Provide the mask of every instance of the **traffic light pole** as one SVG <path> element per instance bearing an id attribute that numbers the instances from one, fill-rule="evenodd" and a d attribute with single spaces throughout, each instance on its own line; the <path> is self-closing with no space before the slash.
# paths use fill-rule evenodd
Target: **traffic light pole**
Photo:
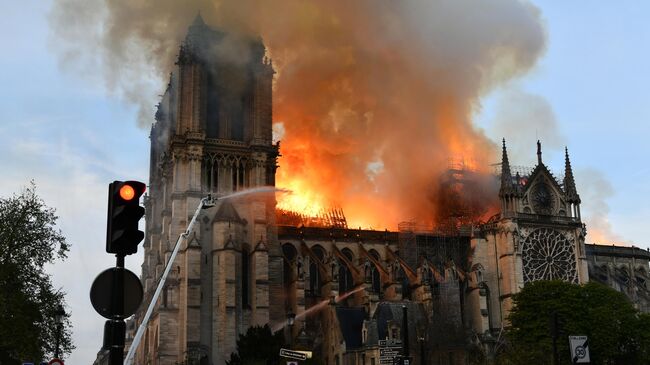
<path id="1" fill-rule="evenodd" d="M 184 233 L 180 234 L 169 259 L 166 264 L 165 269 L 161 277 L 148 308 L 131 344 L 124 363 L 127 365 L 131 365 L 133 363 L 135 352 L 140 342 L 146 328 L 147 324 L 159 297 L 168 275 L 173 265 L 173 263 L 182 243 L 189 235 L 193 229 L 201 210 L 214 205 L 213 198 L 209 196 L 202 199 Z M 112 361 L 110 365 L 114 365 Z"/>
<path id="2" fill-rule="evenodd" d="M 110 339 L 109 360 L 110 365 L 123 365 L 125 337 L 125 324 L 123 316 L 113 316 L 113 318 L 107 321 L 105 325 L 105 337 L 108 335 Z M 124 313 L 124 270 L 113 270 L 113 285 L 112 292 L 114 313 Z M 116 268 L 124 268 L 124 254 L 116 254 Z"/>

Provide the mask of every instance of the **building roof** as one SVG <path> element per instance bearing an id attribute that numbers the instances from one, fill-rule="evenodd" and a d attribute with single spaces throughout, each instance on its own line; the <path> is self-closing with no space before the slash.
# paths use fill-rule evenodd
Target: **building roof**
<path id="1" fill-rule="evenodd" d="M 336 306 L 336 312 L 340 329 L 346 344 L 346 349 L 350 350 L 353 349 L 361 348 L 363 344 L 362 337 L 362 333 L 363 323 L 366 315 L 364 307 L 346 307 Z"/>
<path id="2" fill-rule="evenodd" d="M 650 251 L 641 248 L 635 247 L 617 246 L 611 245 L 589 244 L 585 244 L 585 247 L 587 256 L 606 256 L 613 257 L 630 258 L 650 260 Z"/>

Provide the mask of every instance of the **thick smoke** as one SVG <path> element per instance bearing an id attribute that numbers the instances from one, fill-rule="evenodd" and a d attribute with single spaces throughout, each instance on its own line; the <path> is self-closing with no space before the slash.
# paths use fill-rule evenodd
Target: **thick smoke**
<path id="1" fill-rule="evenodd" d="M 591 168 L 583 168 L 575 170 L 578 187 L 582 202 L 581 209 L 584 215 L 588 234 L 585 241 L 589 243 L 612 244 L 625 244 L 630 245 L 634 242 L 624 240 L 624 238 L 614 232 L 612 225 L 608 218 L 610 210 L 609 204 L 607 202 L 614 194 L 614 189 L 602 172 Z M 584 185 L 579 183 L 584 181 Z"/>
<path id="2" fill-rule="evenodd" d="M 536 146 L 536 140 L 541 140 L 545 160 L 549 160 L 550 155 L 558 155 L 559 151 L 563 154 L 567 141 L 561 132 L 552 107 L 544 97 L 526 92 L 516 87 L 512 87 L 507 89 L 497 104 L 496 112 L 492 126 L 489 130 L 489 135 L 495 139 L 506 138 L 508 152 L 512 159 L 511 163 L 534 167 L 537 163 Z"/>
<path id="3" fill-rule="evenodd" d="M 277 184 L 295 190 L 294 199 L 285 204 L 296 206 L 307 200 L 314 207 L 336 205 L 344 209 L 352 226 L 394 227 L 398 221 L 410 218 L 429 220 L 435 213 L 434 199 L 430 197 L 431 186 L 448 166 L 449 158 L 464 159 L 480 169 L 497 159 L 495 145 L 472 125 L 471 117 L 479 106 L 479 97 L 496 86 L 529 71 L 544 50 L 545 34 L 538 9 L 525 0 L 443 0 L 399 1 L 392 0 L 330 1 L 283 0 L 275 1 L 235 0 L 231 1 L 123 0 L 105 1 L 57 0 L 51 14 L 57 49 L 66 59 L 75 58 L 101 65 L 109 87 L 142 107 L 141 121 L 149 120 L 177 53 L 179 43 L 199 9 L 208 24 L 236 31 L 262 35 L 277 72 L 274 88 L 274 120 L 283 132 Z"/>

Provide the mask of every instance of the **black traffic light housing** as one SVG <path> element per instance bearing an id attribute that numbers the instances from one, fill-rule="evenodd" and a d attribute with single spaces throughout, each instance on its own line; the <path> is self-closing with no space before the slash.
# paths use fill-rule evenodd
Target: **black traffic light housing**
<path id="1" fill-rule="evenodd" d="M 112 253 L 122 256 L 133 254 L 137 252 L 137 247 L 139 243 L 144 237 L 144 233 L 138 229 L 139 220 L 144 216 L 145 209 L 139 205 L 139 200 L 146 190 L 146 184 L 138 181 L 115 181 L 109 185 L 108 200 L 107 230 L 106 251 Z"/>

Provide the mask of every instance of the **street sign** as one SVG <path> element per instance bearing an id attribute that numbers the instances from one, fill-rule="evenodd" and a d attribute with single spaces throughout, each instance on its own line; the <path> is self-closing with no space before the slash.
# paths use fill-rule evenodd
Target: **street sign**
<path id="1" fill-rule="evenodd" d="M 394 364 L 396 358 L 398 358 L 402 353 L 402 341 L 399 339 L 387 339 L 378 341 L 380 354 L 379 361 L 379 365 L 390 365 Z"/>
<path id="2" fill-rule="evenodd" d="M 400 355 L 401 353 L 401 348 L 380 348 L 380 357 L 395 356 Z"/>
<path id="3" fill-rule="evenodd" d="M 297 352 L 298 352 L 306 355 L 307 359 L 311 359 L 312 357 L 312 351 L 295 350 L 292 351 Z"/>
<path id="4" fill-rule="evenodd" d="M 296 360 L 303 360 L 303 361 L 307 359 L 307 355 L 304 353 L 299 351 L 295 351 L 282 348 L 281 347 L 279 355 L 281 355 L 280 356 Z"/>
<path id="5" fill-rule="evenodd" d="M 64 365 L 64 363 L 61 359 L 55 358 L 48 363 L 48 365 Z"/>
<path id="6" fill-rule="evenodd" d="M 116 316 L 124 318 L 128 317 L 135 313 L 142 301 L 143 297 L 143 290 L 141 282 L 133 272 L 123 268 L 114 267 L 106 270 L 99 274 L 92 284 L 90 294 L 91 302 L 94 308 L 99 314 L 108 319 L 112 319 Z M 124 300 L 122 313 L 116 313 L 113 302 L 113 286 L 114 278 L 118 277 L 119 273 L 123 278 L 123 287 L 124 291 L 123 296 Z"/>
<path id="7" fill-rule="evenodd" d="M 378 345 L 381 347 L 390 346 L 394 346 L 401 347 L 402 345 L 402 340 L 400 339 L 386 339 L 384 340 L 380 340 L 378 341 Z"/>
<path id="8" fill-rule="evenodd" d="M 587 336 L 569 336 L 572 360 L 572 364 L 590 363 L 590 357 L 589 353 L 588 340 Z"/>

